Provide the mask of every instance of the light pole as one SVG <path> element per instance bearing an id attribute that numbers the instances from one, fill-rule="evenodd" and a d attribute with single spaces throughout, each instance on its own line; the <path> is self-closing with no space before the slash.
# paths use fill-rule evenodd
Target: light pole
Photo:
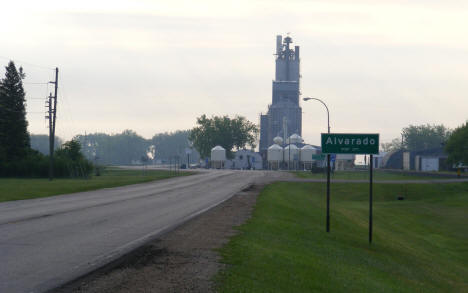
<path id="1" fill-rule="evenodd" d="M 330 154 L 327 154 L 327 201 L 326 222 L 326 231 L 329 232 L 330 230 L 330 212 L 329 214 L 330 206 Z M 327 113 L 327 125 L 328 133 L 330 133 L 329 111 L 329 110 L 327 106 L 321 99 L 310 97 L 304 97 L 303 100 L 305 101 L 312 100 L 316 100 L 323 104 L 325 106 Z"/>
<path id="2" fill-rule="evenodd" d="M 329 114 L 329 110 L 327 106 L 321 99 L 310 97 L 306 97 L 302 99 L 305 101 L 312 100 L 316 100 L 323 104 L 325 106 L 327 113 L 327 125 L 328 133 L 330 133 L 330 125 Z"/>

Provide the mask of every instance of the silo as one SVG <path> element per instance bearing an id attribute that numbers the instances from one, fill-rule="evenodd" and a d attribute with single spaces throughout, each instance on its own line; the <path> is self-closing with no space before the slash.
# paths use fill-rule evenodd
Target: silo
<path id="1" fill-rule="evenodd" d="M 281 163 L 283 159 L 283 148 L 277 144 L 273 144 L 268 148 L 267 153 L 267 158 L 269 166 L 270 169 L 274 169 L 275 170 L 279 169 Z"/>
<path id="2" fill-rule="evenodd" d="M 302 137 L 297 134 L 292 134 L 289 138 L 288 142 L 292 144 L 299 144 L 303 142 L 303 141 Z"/>
<path id="3" fill-rule="evenodd" d="M 279 56 L 280 56 L 283 48 L 282 45 L 282 37 L 281 35 L 277 35 L 276 38 L 276 55 Z"/>
<path id="4" fill-rule="evenodd" d="M 306 145 L 302 147 L 300 151 L 300 161 L 302 165 L 303 163 L 304 170 L 310 170 L 312 167 L 312 163 L 313 161 L 312 157 L 317 151 L 314 147 L 309 145 Z"/>
<path id="5" fill-rule="evenodd" d="M 283 138 L 279 136 L 275 137 L 273 140 L 274 144 L 276 144 L 280 146 L 283 144 Z"/>
<path id="6" fill-rule="evenodd" d="M 288 164 L 288 169 L 297 169 L 297 167 L 299 160 L 299 150 L 297 146 L 293 144 L 290 144 L 284 148 L 284 161 L 287 166 Z"/>
<path id="7" fill-rule="evenodd" d="M 212 168 L 221 169 L 224 167 L 224 163 L 226 160 L 226 151 L 223 147 L 219 146 L 216 146 L 211 149 L 211 166 Z"/>

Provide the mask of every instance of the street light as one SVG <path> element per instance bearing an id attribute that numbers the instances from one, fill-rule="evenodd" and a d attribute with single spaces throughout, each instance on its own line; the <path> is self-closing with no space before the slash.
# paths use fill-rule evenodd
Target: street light
<path id="1" fill-rule="evenodd" d="M 330 206 L 330 154 L 327 154 L 327 202 L 326 223 L 326 231 L 329 232 L 330 230 L 330 212 L 329 214 Z M 323 104 L 325 107 L 327 111 L 327 123 L 328 133 L 331 133 L 330 132 L 329 111 L 327 106 L 321 99 L 310 97 L 304 97 L 303 100 L 305 101 L 312 100 L 316 100 Z"/>
<path id="2" fill-rule="evenodd" d="M 330 129 L 329 114 L 329 110 L 327 106 L 321 99 L 310 97 L 305 97 L 304 96 L 303 101 L 314 100 L 316 100 L 323 104 L 325 106 L 327 113 L 327 121 L 328 129 L 328 133 L 330 133 Z"/>

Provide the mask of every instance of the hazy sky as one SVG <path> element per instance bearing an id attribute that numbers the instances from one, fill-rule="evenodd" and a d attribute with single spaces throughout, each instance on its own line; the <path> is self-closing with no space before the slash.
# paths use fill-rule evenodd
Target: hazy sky
<path id="1" fill-rule="evenodd" d="M 468 1 L 348 1 L 342 0 L 314 1 L 115 1 L 10 1 L 3 3 L 0 12 L 0 62 L 3 68 L 10 58 L 25 68 L 29 127 L 31 133 L 47 133 L 44 111 L 44 98 L 52 88 L 43 84 L 29 84 L 52 80 L 55 65 L 60 69 L 57 134 L 67 139 L 78 133 L 100 132 L 115 133 L 129 128 L 148 138 L 156 133 L 191 128 L 199 115 L 242 115 L 256 123 L 271 101 L 271 82 L 274 76 L 275 35 L 290 32 L 295 45 L 301 46 L 301 96 L 321 97 L 329 106 L 332 132 L 365 132 L 380 133 L 383 143 L 399 136 L 402 128 L 411 124 L 444 124 L 453 129 L 468 120 Z M 321 103 L 310 101 L 303 104 L 303 135 L 307 142 L 319 144 L 319 134 L 326 131 L 326 113 Z"/>

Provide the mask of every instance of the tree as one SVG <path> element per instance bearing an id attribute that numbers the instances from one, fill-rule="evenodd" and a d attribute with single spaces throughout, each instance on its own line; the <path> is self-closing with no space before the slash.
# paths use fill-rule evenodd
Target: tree
<path id="1" fill-rule="evenodd" d="M 424 150 L 441 147 L 447 140 L 450 135 L 450 130 L 443 125 L 433 125 L 427 124 L 418 126 L 410 125 L 409 127 L 403 128 L 403 137 L 404 145 L 408 150 L 415 151 Z"/>
<path id="2" fill-rule="evenodd" d="M 468 166 L 468 120 L 465 124 L 455 129 L 449 138 L 445 146 L 445 149 L 448 154 L 448 162 L 457 164 L 461 163 Z"/>
<path id="3" fill-rule="evenodd" d="M 152 139 L 152 146 L 149 148 L 154 148 L 154 158 L 162 160 L 167 160 L 170 158 L 175 156 L 184 157 L 186 156 L 185 150 L 190 147 L 189 142 L 189 138 L 190 130 L 179 130 L 177 131 L 168 133 L 168 132 L 163 133 L 155 134 Z M 191 156 L 191 161 L 198 161 L 199 157 L 198 153 L 193 152 Z"/>
<path id="4" fill-rule="evenodd" d="M 64 156 L 72 160 L 73 161 L 77 161 L 84 158 L 83 154 L 81 152 L 81 145 L 79 141 L 75 139 L 70 140 L 72 141 L 68 141 L 63 144 L 60 149 L 58 149 L 55 153 L 59 156 Z"/>
<path id="5" fill-rule="evenodd" d="M 254 148 L 258 133 L 258 127 L 247 119 L 241 116 L 237 116 L 231 120 L 228 116 L 214 116 L 211 118 L 207 118 L 205 114 L 200 117 L 196 119 L 198 126 L 193 128 L 190 133 L 189 139 L 193 142 L 195 149 L 199 152 L 201 157 L 207 157 L 211 154 L 211 150 L 214 146 L 219 145 L 226 149 L 226 154 L 228 158 L 232 158 L 232 150 L 244 148 L 247 144 Z"/>
<path id="6" fill-rule="evenodd" d="M 401 139 L 397 138 L 394 138 L 391 142 L 385 143 L 381 143 L 382 150 L 385 152 L 389 152 L 394 151 L 400 149 L 401 149 L 402 145 L 401 143 Z"/>
<path id="7" fill-rule="evenodd" d="M 92 172 L 93 168 L 93 164 L 85 158 L 81 151 L 81 143 L 76 139 L 72 139 L 72 140 L 64 143 L 59 149 L 55 151 L 55 156 L 54 165 L 55 175 L 59 177 L 81 177 L 88 178 Z"/>
<path id="8" fill-rule="evenodd" d="M 83 135 L 78 135 L 75 137 L 81 144 L 84 155 L 90 160 L 94 160 L 98 157 L 101 164 L 108 164 L 125 165 L 134 163 L 140 160 L 142 154 L 146 153 L 151 144 L 149 140 L 147 140 L 140 136 L 134 131 L 130 130 L 126 130 L 121 133 L 109 135 L 104 133 L 99 133 Z"/>
<path id="9" fill-rule="evenodd" d="M 49 137 L 48 135 L 40 134 L 31 134 L 30 137 L 30 144 L 32 149 L 36 150 L 45 155 L 49 155 Z M 55 140 L 54 145 L 55 149 L 58 149 L 62 145 L 63 141 L 60 137 L 56 136 L 55 135 Z"/>
<path id="10" fill-rule="evenodd" d="M 10 61 L 6 67 L 5 77 L 0 82 L 0 161 L 10 161 L 20 159 L 25 157 L 29 151 L 30 145 L 29 135 L 27 129 L 28 124 L 26 119 L 25 98 L 25 93 L 22 82 L 25 76 L 22 68 L 17 69 L 13 61 Z"/>

